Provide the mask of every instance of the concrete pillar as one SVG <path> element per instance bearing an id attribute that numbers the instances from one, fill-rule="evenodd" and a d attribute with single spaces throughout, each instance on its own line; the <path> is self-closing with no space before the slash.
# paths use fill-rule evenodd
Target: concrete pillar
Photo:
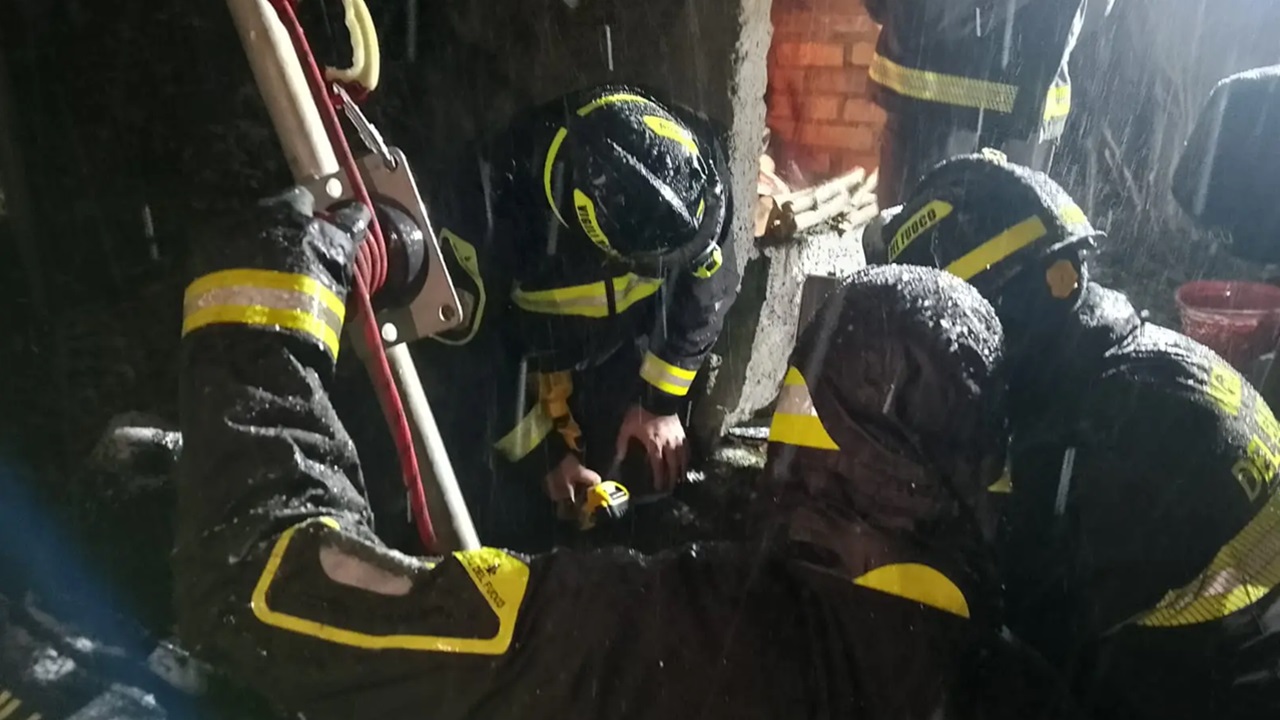
<path id="1" fill-rule="evenodd" d="M 742 292 L 737 303 L 727 319 L 725 330 L 713 354 L 707 390 L 694 409 L 693 432 L 704 444 L 708 444 L 730 427 L 749 419 L 772 402 L 781 384 L 789 355 L 795 343 L 801 318 L 800 307 L 807 280 L 812 277 L 843 279 L 865 266 L 861 240 L 864 225 L 846 229 L 828 228 L 800 237 L 788 245 L 755 250 L 745 270 Z"/>

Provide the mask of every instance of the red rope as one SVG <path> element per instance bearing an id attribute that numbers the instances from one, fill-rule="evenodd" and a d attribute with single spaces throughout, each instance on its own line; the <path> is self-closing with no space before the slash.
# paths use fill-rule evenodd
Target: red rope
<path id="1" fill-rule="evenodd" d="M 397 449 L 412 514 L 419 535 L 428 553 L 436 550 L 436 538 L 427 505 L 409 425 L 399 393 L 395 385 L 369 297 L 384 285 L 387 274 L 387 253 L 384 237 L 377 216 L 372 214 L 368 239 L 360 245 L 357 255 L 354 294 L 362 333 L 371 353 L 367 367 Z M 286 29 L 300 61 L 323 124 L 341 167 L 351 185 L 357 199 L 373 212 L 373 205 L 335 112 L 342 100 L 328 89 L 295 12 L 295 0 L 270 0 Z"/>

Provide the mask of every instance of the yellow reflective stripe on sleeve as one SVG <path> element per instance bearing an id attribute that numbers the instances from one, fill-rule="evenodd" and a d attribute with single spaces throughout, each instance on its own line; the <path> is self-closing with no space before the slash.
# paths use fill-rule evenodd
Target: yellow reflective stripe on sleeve
<path id="1" fill-rule="evenodd" d="M 806 383 L 797 369 L 791 366 L 787 371 L 772 420 L 768 441 L 790 445 L 825 450 L 839 450 L 838 446 L 827 432 L 815 410 Z"/>
<path id="2" fill-rule="evenodd" d="M 1269 501 L 1240 533 L 1222 548 L 1206 570 L 1189 585 L 1166 594 L 1159 604 L 1138 621 L 1139 625 L 1151 627 L 1169 627 L 1191 625 L 1214 621 L 1253 605 L 1280 584 L 1280 494 L 1274 494 Z"/>
<path id="3" fill-rule="evenodd" d="M 970 611 L 965 596 L 958 586 L 939 571 L 926 565 L 911 563 L 902 563 L 879 567 L 853 580 L 854 584 L 914 601 L 963 618 L 970 618 Z"/>
<path id="4" fill-rule="evenodd" d="M 557 131 L 550 145 L 544 162 L 543 177 L 545 194 L 549 205 L 555 215 L 562 225 L 568 228 L 568 224 L 562 216 L 555 198 L 552 186 L 554 162 L 559 151 L 568 133 L 568 129 L 562 127 Z"/>
<path id="5" fill-rule="evenodd" d="M 339 340 L 337 332 L 322 320 L 304 311 L 278 309 L 261 306 L 240 306 L 230 305 L 204 308 L 188 316 L 184 320 L 182 332 L 183 336 L 200 328 L 217 324 L 235 324 L 296 331 L 310 335 L 323 343 L 333 357 L 337 357 L 339 350 Z"/>
<path id="6" fill-rule="evenodd" d="M 1067 117 L 1071 107 L 1071 85 L 1062 85 L 1051 88 L 1047 97 L 1044 115 L 1044 119 L 1049 121 Z"/>
<path id="7" fill-rule="evenodd" d="M 302 618 L 274 610 L 268 605 L 271 588 L 292 538 L 298 529 L 317 521 L 308 521 L 287 529 L 277 541 L 252 594 L 251 609 L 256 618 L 268 626 L 340 645 L 370 650 L 403 650 L 484 655 L 501 655 L 509 648 L 529 580 L 529 567 L 516 558 L 499 550 L 487 548 L 452 553 L 454 557 L 465 567 L 478 592 L 483 596 L 498 620 L 499 628 L 492 638 L 464 638 L 410 634 L 376 635 L 339 627 L 319 621 Z M 325 517 L 318 522 L 336 529 L 336 523 Z"/>
<path id="8" fill-rule="evenodd" d="M 898 64 L 876 53 L 869 69 L 869 76 L 873 81 L 902 95 L 918 99 L 950 105 L 974 108 L 1012 114 L 1019 89 L 1014 85 L 910 68 Z"/>
<path id="9" fill-rule="evenodd" d="M 335 294 L 317 280 L 303 275 L 273 271 L 244 269 L 223 271 L 204 276 L 191 283 L 184 294 L 182 336 L 209 325 L 236 324 L 300 332 L 318 339 L 336 359 L 339 348 L 339 336 L 345 314 L 345 307 Z"/>
<path id="10" fill-rule="evenodd" d="M 627 93 L 617 93 L 604 96 L 577 109 L 576 114 L 582 118 L 599 108 L 612 104 L 626 102 L 634 102 L 650 104 L 655 104 L 647 98 L 638 95 Z"/>
<path id="11" fill-rule="evenodd" d="M 1047 234 L 1047 229 L 1040 217 L 1031 217 L 999 234 L 948 265 L 945 270 L 962 279 L 969 280 L 1021 249 Z"/>
<path id="12" fill-rule="evenodd" d="M 212 273 L 198 278 L 189 285 L 184 294 L 184 306 L 210 291 L 236 288 L 247 291 L 260 290 L 274 290 L 293 291 L 313 297 L 336 315 L 340 322 L 345 319 L 345 307 L 342 301 L 321 282 L 305 275 L 268 270 L 250 269 L 236 269 Z"/>
<path id="13" fill-rule="evenodd" d="M 524 417 L 518 425 L 496 443 L 494 447 L 510 462 L 517 462 L 525 457 L 544 440 L 554 427 L 554 422 L 544 409 L 541 403 L 537 403 Z"/>
<path id="14" fill-rule="evenodd" d="M 604 281 L 583 285 L 528 291 L 518 287 L 512 293 L 512 299 L 516 306 L 526 311 L 544 314 L 581 316 L 595 318 L 603 318 L 609 316 L 609 306 L 607 285 Z M 632 273 L 610 279 L 613 287 L 616 311 L 622 313 L 636 303 L 656 293 L 663 283 L 661 279 L 643 277 Z"/>
<path id="15" fill-rule="evenodd" d="M 659 390 L 670 395 L 680 397 L 686 396 L 697 373 L 697 370 L 687 370 L 666 362 L 650 351 L 646 356 L 640 370 L 641 377 L 648 383 Z"/>
<path id="16" fill-rule="evenodd" d="M 658 135 L 674 141 L 686 148 L 695 156 L 699 156 L 700 152 L 697 144 L 686 129 L 666 118 L 655 116 L 643 116 L 643 123 Z"/>

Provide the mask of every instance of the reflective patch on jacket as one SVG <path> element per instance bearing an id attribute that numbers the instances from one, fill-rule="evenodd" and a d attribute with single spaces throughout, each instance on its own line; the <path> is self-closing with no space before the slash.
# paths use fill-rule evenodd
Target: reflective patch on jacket
<path id="1" fill-rule="evenodd" d="M 838 446 L 826 430 L 816 412 L 805 380 L 795 367 L 789 367 L 787 371 L 772 420 L 768 440 L 789 445 L 826 450 L 839 450 Z"/>
<path id="2" fill-rule="evenodd" d="M 963 593 L 955 583 L 939 571 L 926 565 L 915 563 L 897 563 L 878 567 L 854 579 L 854 584 L 917 602 L 954 615 L 968 619 L 970 615 L 969 605 Z"/>
<path id="3" fill-rule="evenodd" d="M 310 637 L 327 643 L 366 650 L 394 650 L 459 654 L 500 655 L 509 649 L 529 582 L 529 568 L 523 561 L 503 551 L 489 548 L 456 552 L 435 566 L 368 544 L 343 533 L 332 518 L 316 518 L 291 527 L 278 538 L 254 587 L 251 602 L 252 613 L 260 623 L 285 632 Z M 322 549 L 353 555 L 352 568 L 372 564 L 388 575 L 399 575 L 410 581 L 411 589 L 400 597 L 357 587 L 360 578 L 330 578 L 334 562 L 320 563 Z M 470 608 L 476 612 L 457 611 L 437 617 L 424 616 L 416 622 L 396 617 L 357 612 L 353 605 L 367 595 L 386 610 L 386 604 L 400 600 L 408 606 L 428 608 L 435 592 L 454 606 Z M 460 586 L 458 568 L 465 572 L 470 588 Z"/>
<path id="4" fill-rule="evenodd" d="M 336 360 L 339 349 L 339 338 L 345 314 L 345 306 L 338 296 L 319 281 L 305 275 L 258 269 L 232 269 L 205 275 L 189 285 L 184 295 L 182 336 L 218 324 L 237 324 L 278 331 L 291 331 L 313 338 L 322 344 Z"/>
<path id="5" fill-rule="evenodd" d="M 637 303 L 653 295 L 661 288 L 663 280 L 640 276 L 634 273 L 628 273 L 608 280 L 581 285 L 533 290 L 527 290 L 517 286 L 512 293 L 512 300 L 516 306 L 527 312 L 554 315 L 565 315 L 595 318 L 603 318 L 622 313 Z"/>
<path id="6" fill-rule="evenodd" d="M 1276 493 L 1242 531 L 1219 551 L 1208 568 L 1191 583 L 1166 595 L 1157 606 L 1138 621 L 1139 625 L 1151 627 L 1168 627 L 1198 624 L 1218 620 L 1260 601 L 1280 583 L 1280 493 Z"/>
<path id="7" fill-rule="evenodd" d="M 697 374 L 697 370 L 689 370 L 667 362 L 652 352 L 647 352 L 640 370 L 640 375 L 648 384 L 669 395 L 680 397 L 686 396 Z"/>

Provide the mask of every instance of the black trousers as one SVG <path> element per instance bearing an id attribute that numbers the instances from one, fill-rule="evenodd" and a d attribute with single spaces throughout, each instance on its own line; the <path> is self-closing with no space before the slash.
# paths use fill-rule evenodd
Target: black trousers
<path id="1" fill-rule="evenodd" d="M 1215 622 L 1180 627 L 1162 628 L 1128 626 L 1101 642 L 1095 652 L 1088 653 L 1087 665 L 1076 667 L 1074 684 L 1081 702 L 1100 720 L 1151 720 L 1173 718 L 1211 718 L 1215 720 L 1247 720 L 1280 716 L 1280 590 L 1275 590 L 1253 605 Z"/>

